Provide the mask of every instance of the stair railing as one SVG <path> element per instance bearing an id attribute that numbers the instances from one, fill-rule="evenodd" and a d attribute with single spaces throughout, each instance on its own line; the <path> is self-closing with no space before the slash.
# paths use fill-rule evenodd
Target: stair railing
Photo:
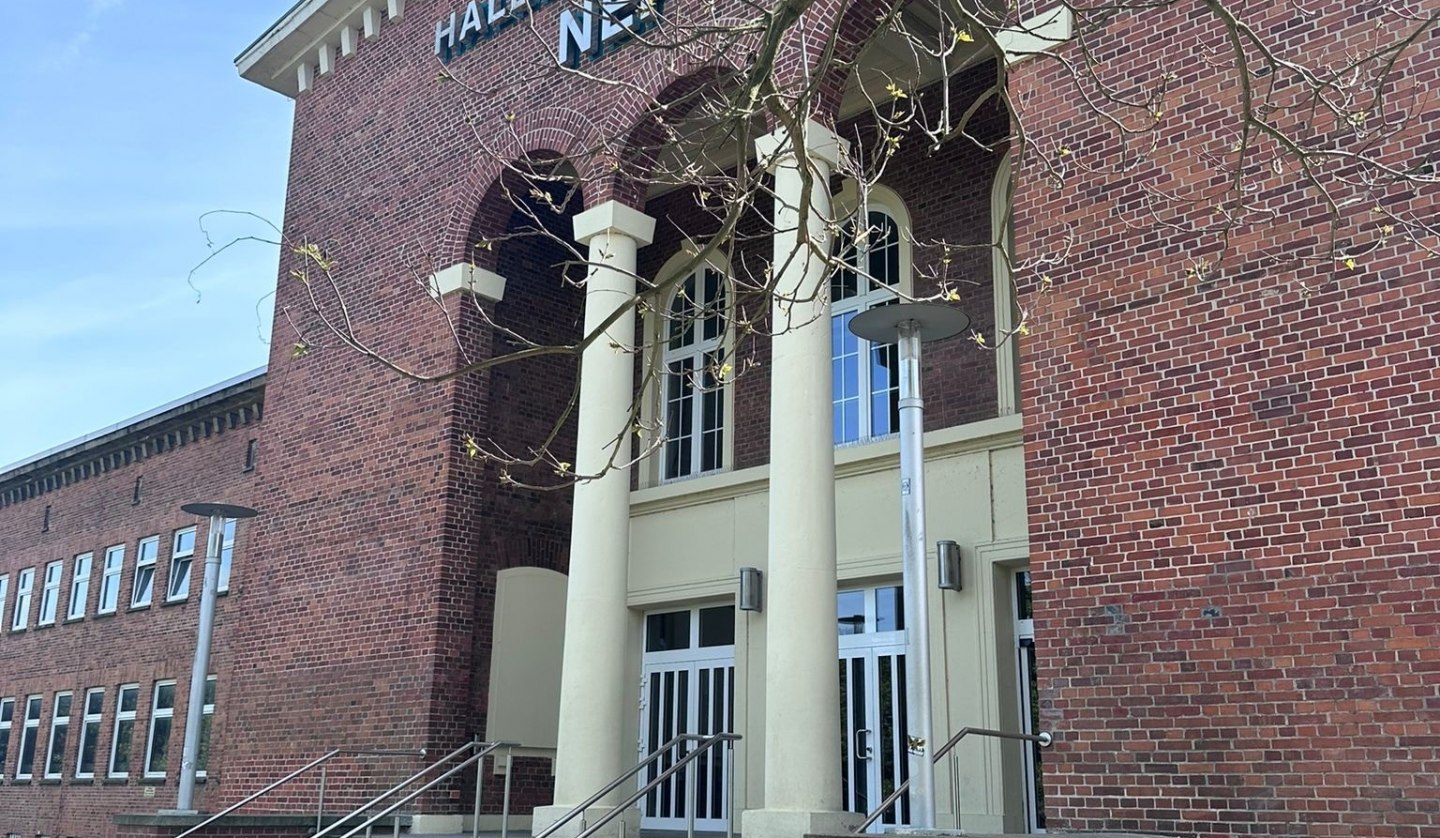
<path id="1" fill-rule="evenodd" d="M 185 838 L 250 803 L 281 787 L 318 767 L 320 772 L 316 814 L 316 830 L 320 831 L 326 788 L 326 778 L 329 762 L 338 756 L 398 756 L 423 757 L 427 754 L 424 749 L 411 750 L 335 748 L 287 775 L 202 821 L 198 824 L 178 834 L 175 838 Z"/>
<path id="2" fill-rule="evenodd" d="M 932 762 L 938 763 L 940 759 L 950 752 L 967 734 L 1002 739 L 1026 741 L 1039 744 L 1043 748 L 1049 748 L 1053 741 L 1053 737 L 1048 731 L 1037 734 L 1029 734 L 980 728 L 964 727 L 958 731 L 939 749 L 933 755 Z M 857 833 L 864 832 L 887 811 L 893 807 L 896 802 L 910 787 L 912 779 L 908 778 L 893 791 L 853 830 Z"/>
<path id="3" fill-rule="evenodd" d="M 743 739 L 740 735 L 732 733 L 718 733 L 713 735 L 681 734 L 667 741 L 583 802 L 570 810 L 540 832 L 534 834 L 532 838 L 547 838 L 578 816 L 581 820 L 581 831 L 575 838 L 590 838 L 600 829 L 643 798 L 668 779 L 691 764 L 703 754 L 723 743 L 729 752 L 729 792 L 733 800 L 734 743 Z M 688 743 L 695 743 L 693 747 L 683 753 L 677 760 L 646 783 L 628 798 L 605 813 L 591 825 L 586 825 L 585 814 L 590 807 L 677 747 Z M 687 836 L 695 838 L 695 790 L 694 771 L 686 773 L 686 794 Z M 733 838 L 733 805 L 726 820 L 726 838 Z"/>
<path id="4" fill-rule="evenodd" d="M 421 785 L 400 797 L 343 834 L 338 838 L 350 838 L 360 832 L 369 830 L 374 824 L 447 779 L 472 765 L 476 765 L 477 774 L 472 827 L 472 835 L 478 835 L 484 758 L 501 748 L 507 749 L 507 766 L 513 769 L 513 750 L 521 744 L 514 742 L 484 742 L 476 740 L 465 744 L 358 807 L 329 826 L 314 833 L 310 838 L 323 838 L 412 784 L 431 772 L 469 753 L 467 757 Z M 502 838 L 507 838 L 511 780 L 508 768 L 502 805 Z M 400 818 L 392 819 L 393 834 L 398 837 Z"/>

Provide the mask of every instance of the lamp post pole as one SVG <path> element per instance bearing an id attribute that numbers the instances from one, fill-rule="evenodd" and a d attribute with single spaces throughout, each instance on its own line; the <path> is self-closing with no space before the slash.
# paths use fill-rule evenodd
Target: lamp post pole
<path id="1" fill-rule="evenodd" d="M 194 812 L 193 800 L 198 761 L 205 686 L 208 675 L 210 651 L 218 589 L 219 567 L 226 519 L 252 518 L 257 514 L 255 510 L 240 506 L 216 503 L 193 503 L 182 506 L 183 511 L 195 515 L 208 517 L 207 545 L 203 570 L 197 637 L 186 716 L 176 808 L 178 812 Z"/>
<path id="2" fill-rule="evenodd" d="M 957 309 L 937 304 L 916 303 L 879 307 L 854 316 L 849 327 L 854 334 L 878 345 L 898 340 L 900 483 L 903 584 L 906 639 L 907 752 L 910 783 L 910 827 L 920 830 L 935 829 L 934 729 L 931 684 L 925 520 L 923 427 L 924 408 L 920 376 L 921 342 L 954 336 L 968 326 L 969 318 Z"/>

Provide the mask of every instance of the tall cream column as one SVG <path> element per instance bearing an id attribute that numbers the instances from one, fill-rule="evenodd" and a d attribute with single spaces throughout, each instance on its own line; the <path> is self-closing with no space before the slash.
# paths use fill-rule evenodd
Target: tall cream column
<path id="1" fill-rule="evenodd" d="M 841 811 L 840 722 L 837 665 L 834 460 L 832 418 L 831 326 L 827 267 L 823 256 L 833 244 L 827 231 L 830 212 L 829 174 L 843 152 L 843 141 L 822 125 L 806 122 L 799 156 L 792 138 L 780 131 L 757 140 L 758 157 L 775 172 L 774 261 L 777 294 L 772 309 L 771 382 L 768 553 L 764 622 L 765 647 L 764 808 L 745 812 L 742 828 L 746 838 L 798 838 L 807 833 L 836 833 L 859 820 Z M 810 183 L 809 208 L 801 219 L 807 169 Z M 803 228 L 811 244 L 800 242 Z"/>
<path id="2" fill-rule="evenodd" d="M 615 463 L 602 477 L 575 486 L 556 762 L 554 805 L 535 809 L 533 825 L 536 832 L 600 789 L 633 762 L 634 744 L 622 740 L 628 714 L 634 714 L 635 698 L 627 672 L 630 615 L 626 603 L 629 542 L 630 442 L 629 416 L 634 395 L 635 277 L 637 249 L 653 241 L 655 219 L 613 200 L 578 214 L 573 221 L 575 239 L 589 248 L 590 273 L 586 287 L 584 322 L 588 336 L 619 308 L 621 312 L 604 336 L 586 347 L 582 357 L 575 468 L 578 475 L 595 474 Z M 614 821 L 606 834 L 625 835 L 627 815 Z M 578 818 L 556 835 L 575 835 L 580 829 Z M 590 811 L 605 810 L 619 798 L 612 795 Z"/>

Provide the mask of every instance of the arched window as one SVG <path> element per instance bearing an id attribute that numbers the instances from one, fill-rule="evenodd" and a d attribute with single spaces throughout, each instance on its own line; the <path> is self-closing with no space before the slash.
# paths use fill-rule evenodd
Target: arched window
<path id="1" fill-rule="evenodd" d="M 719 470 L 724 467 L 726 409 L 723 377 L 719 372 L 725 362 L 723 345 L 726 329 L 726 291 L 723 273 L 708 266 L 696 270 L 678 286 L 666 312 L 662 405 L 665 439 L 662 455 L 662 478 L 668 480 Z"/>
<path id="2" fill-rule="evenodd" d="M 848 225 L 839 244 L 845 267 L 835 271 L 831 281 L 832 327 L 833 428 L 835 444 L 854 442 L 895 433 L 898 429 L 898 353 L 895 344 L 873 344 L 852 334 L 848 323 L 858 314 L 869 309 L 898 302 L 909 261 L 905 254 L 900 222 L 885 208 L 870 208 L 865 228 L 858 227 L 858 217 Z"/>

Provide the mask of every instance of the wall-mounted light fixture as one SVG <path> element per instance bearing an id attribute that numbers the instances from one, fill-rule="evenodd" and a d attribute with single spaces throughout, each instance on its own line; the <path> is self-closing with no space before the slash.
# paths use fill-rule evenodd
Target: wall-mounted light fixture
<path id="1" fill-rule="evenodd" d="M 748 611 L 759 612 L 763 610 L 763 572 L 756 567 L 741 567 L 739 573 L 739 581 L 737 597 L 737 607 L 742 611 Z"/>
<path id="2" fill-rule="evenodd" d="M 957 542 L 950 540 L 937 541 L 938 587 L 945 590 L 962 591 L 962 581 L 962 556 L 960 548 Z"/>

